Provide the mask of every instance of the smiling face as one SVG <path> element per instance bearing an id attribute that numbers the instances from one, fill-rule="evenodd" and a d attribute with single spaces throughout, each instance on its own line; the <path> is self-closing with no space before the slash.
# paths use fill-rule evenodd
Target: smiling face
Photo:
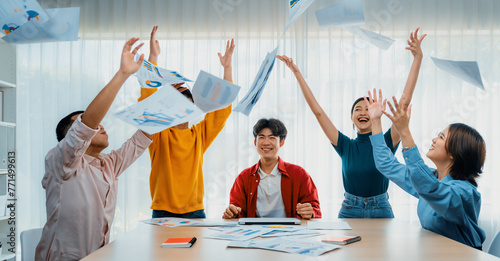
<path id="1" fill-rule="evenodd" d="M 439 133 L 438 136 L 433 139 L 432 138 L 432 143 L 430 148 L 426 155 L 426 156 L 430 159 L 435 163 L 446 162 L 451 161 L 451 157 L 446 148 L 446 143 L 448 136 L 449 132 L 449 128 L 446 128 L 446 129 Z"/>
<path id="2" fill-rule="evenodd" d="M 268 160 L 274 160 L 278 159 L 278 152 L 280 147 L 284 145 L 284 139 L 282 140 L 277 136 L 273 135 L 272 131 L 268 128 L 263 128 L 258 134 L 254 141 L 254 145 L 256 146 L 257 151 L 261 157 L 261 159 Z"/>
<path id="3" fill-rule="evenodd" d="M 354 105 L 353 110 L 351 117 L 351 119 L 354 124 L 357 128 L 359 133 L 361 134 L 368 133 L 372 131 L 372 123 L 369 115 L 368 114 L 368 104 L 363 100 L 361 100 Z"/>

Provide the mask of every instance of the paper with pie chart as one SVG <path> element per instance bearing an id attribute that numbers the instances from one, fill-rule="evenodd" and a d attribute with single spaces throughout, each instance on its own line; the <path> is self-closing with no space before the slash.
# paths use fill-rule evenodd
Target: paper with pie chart
<path id="1" fill-rule="evenodd" d="M 157 66 L 150 62 L 146 60 L 144 60 L 143 64 L 139 70 L 137 71 L 136 76 L 142 88 L 156 88 L 168 85 L 185 82 L 192 82 L 191 80 L 183 76 L 179 73 L 175 71 L 168 70 Z"/>
<path id="2" fill-rule="evenodd" d="M 234 101 L 239 91 L 240 87 L 209 74 L 201 70 L 198 78 L 192 91 L 195 103 L 192 102 L 171 85 L 167 85 L 158 89 L 157 91 L 147 98 L 114 114 L 114 116 L 150 134 L 153 134 L 182 123 L 188 122 L 207 112 L 219 109 L 226 107 Z"/>
<path id="3" fill-rule="evenodd" d="M 6 42 L 12 44 L 43 43 L 46 42 L 69 41 L 74 41 L 78 40 L 78 34 L 80 11 L 79 7 L 43 9 L 34 1 L 30 0 L 24 1 L 28 5 L 23 5 L 23 9 L 13 14 L 6 13 L 4 9 L 0 14 L 0 22 L 1 32 L 6 35 L 1 38 Z M 19 1 L 1 1 L 0 6 L 0 10 L 5 5 Z"/>
<path id="4" fill-rule="evenodd" d="M 20 28 L 24 24 L 30 21 L 36 21 L 42 24 L 46 22 L 50 18 L 44 10 L 36 0 L 2 0 L 0 3 L 0 27 L 2 27 L 1 32 L 6 35 Z"/>

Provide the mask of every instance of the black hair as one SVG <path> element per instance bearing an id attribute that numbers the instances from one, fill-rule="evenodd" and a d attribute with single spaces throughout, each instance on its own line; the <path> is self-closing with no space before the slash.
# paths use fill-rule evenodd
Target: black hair
<path id="1" fill-rule="evenodd" d="M 452 156 L 452 161 L 450 169 L 450 175 L 457 180 L 465 180 L 477 187 L 475 179 L 482 173 L 482 169 L 485 161 L 486 151 L 485 141 L 484 140 L 477 130 L 463 123 L 455 123 L 450 125 L 449 124 L 448 135 L 445 146 L 447 153 Z"/>
<path id="2" fill-rule="evenodd" d="M 187 98 L 192 100 L 194 104 L 194 99 L 192 94 L 188 88 L 186 86 L 186 89 L 180 93 L 182 94 Z"/>
<path id="3" fill-rule="evenodd" d="M 274 136 L 279 136 L 280 140 L 284 140 L 285 139 L 287 134 L 287 130 L 285 126 L 280 120 L 272 118 L 268 119 L 264 118 L 262 118 L 255 124 L 253 128 L 253 132 L 254 138 L 257 138 L 258 134 L 265 128 L 269 128 Z"/>
<path id="4" fill-rule="evenodd" d="M 352 106 L 351 110 L 351 114 L 352 116 L 355 107 L 357 103 L 363 100 L 364 100 L 365 97 L 361 97 L 357 99 L 356 99 Z M 369 97 L 366 97 L 368 101 L 370 101 Z"/>
<path id="5" fill-rule="evenodd" d="M 57 140 L 60 141 L 64 138 L 67 132 L 73 123 L 75 121 L 71 119 L 74 115 L 76 115 L 84 113 L 84 111 L 75 111 L 69 114 L 59 121 L 58 125 L 57 123 L 56 132 Z"/>

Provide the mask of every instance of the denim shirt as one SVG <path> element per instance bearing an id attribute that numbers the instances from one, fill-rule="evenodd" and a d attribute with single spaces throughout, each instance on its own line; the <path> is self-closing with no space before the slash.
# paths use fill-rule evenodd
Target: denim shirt
<path id="1" fill-rule="evenodd" d="M 478 219 L 481 203 L 481 196 L 476 187 L 467 181 L 461 180 L 454 180 L 450 174 L 438 181 L 437 174 L 425 164 L 416 146 L 403 153 L 406 165 L 399 163 L 389 148 L 386 146 L 383 135 L 380 133 L 370 137 L 373 148 L 373 152 L 376 168 L 385 176 L 398 185 L 402 189 L 419 199 L 417 211 L 420 222 L 422 227 L 444 236 L 473 247 L 481 247 L 485 239 L 485 233 L 478 225 Z"/>

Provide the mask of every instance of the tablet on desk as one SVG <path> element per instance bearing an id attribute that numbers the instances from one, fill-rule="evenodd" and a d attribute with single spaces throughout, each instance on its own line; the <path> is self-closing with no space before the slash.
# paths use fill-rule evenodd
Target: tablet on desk
<path id="1" fill-rule="evenodd" d="M 268 225 L 273 224 L 292 225 L 300 225 L 302 221 L 296 218 L 240 218 L 238 222 L 238 224 L 243 225 Z"/>

